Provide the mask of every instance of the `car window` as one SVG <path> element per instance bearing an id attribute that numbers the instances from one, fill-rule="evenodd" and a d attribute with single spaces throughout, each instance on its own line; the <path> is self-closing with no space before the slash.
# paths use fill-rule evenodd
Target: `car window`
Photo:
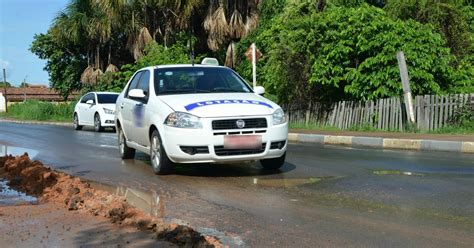
<path id="1" fill-rule="evenodd" d="M 147 70 L 142 72 L 142 75 L 138 84 L 136 88 L 138 89 L 142 89 L 145 93 L 147 95 L 149 91 L 149 84 L 150 76 L 150 72 Z"/>
<path id="2" fill-rule="evenodd" d="M 128 97 L 128 92 L 132 89 L 133 89 L 137 88 L 137 86 L 140 80 L 140 78 L 143 72 L 141 70 L 140 72 L 136 73 L 128 87 L 126 96 Z"/>
<path id="3" fill-rule="evenodd" d="M 98 102 L 98 103 L 103 104 L 112 104 L 116 103 L 118 96 L 118 94 L 97 94 Z"/>
<path id="4" fill-rule="evenodd" d="M 81 100 L 81 103 L 85 103 L 89 100 L 94 100 L 93 93 L 89 93 L 85 95 L 84 95 Z"/>
<path id="5" fill-rule="evenodd" d="M 252 92 L 248 85 L 230 69 L 219 67 L 180 67 L 176 68 L 163 68 L 155 69 L 154 74 L 154 80 L 155 92 L 157 95 L 170 94 L 207 93 L 220 92 L 236 92 L 247 93 Z"/>

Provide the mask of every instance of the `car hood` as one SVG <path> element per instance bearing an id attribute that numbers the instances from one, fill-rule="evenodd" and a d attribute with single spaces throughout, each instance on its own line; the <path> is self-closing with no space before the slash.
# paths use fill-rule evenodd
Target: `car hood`
<path id="1" fill-rule="evenodd" d="M 116 107 L 116 104 L 101 104 L 98 106 L 115 111 Z"/>
<path id="2" fill-rule="evenodd" d="M 172 108 L 174 111 L 187 112 L 199 117 L 217 117 L 240 116 L 269 115 L 273 113 L 279 106 L 268 99 L 252 93 L 220 93 L 208 94 L 192 94 L 172 95 L 158 96 L 158 98 Z"/>

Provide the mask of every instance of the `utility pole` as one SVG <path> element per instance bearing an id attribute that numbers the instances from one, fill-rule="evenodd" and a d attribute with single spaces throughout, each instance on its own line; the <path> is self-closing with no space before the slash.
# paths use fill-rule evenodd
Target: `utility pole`
<path id="1" fill-rule="evenodd" d="M 408 73 L 405 57 L 403 51 L 399 51 L 398 53 L 397 51 L 397 58 L 399 66 L 400 74 L 404 95 L 405 106 L 409 122 L 414 123 L 415 121 L 413 106 L 412 95 L 409 82 Z"/>
<path id="2" fill-rule="evenodd" d="M 256 87 L 256 64 L 257 60 L 256 55 L 256 47 L 255 43 L 252 43 L 252 63 L 253 85 L 253 89 L 257 88 Z"/>
<path id="3" fill-rule="evenodd" d="M 8 107 L 7 92 L 6 74 L 6 70 L 7 69 L 3 68 L 3 72 L 4 84 L 4 89 L 5 97 L 4 95 L 5 101 L 5 112 L 8 112 Z"/>

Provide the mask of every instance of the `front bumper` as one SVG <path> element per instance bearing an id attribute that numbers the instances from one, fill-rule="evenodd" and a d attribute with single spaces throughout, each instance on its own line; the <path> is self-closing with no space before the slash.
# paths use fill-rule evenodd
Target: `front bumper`
<path id="1" fill-rule="evenodd" d="M 115 127 L 115 115 L 113 114 L 102 114 L 101 119 L 101 126 L 104 127 Z"/>
<path id="2" fill-rule="evenodd" d="M 224 149 L 224 135 L 220 134 L 216 136 L 216 131 L 212 129 L 210 123 L 203 122 L 203 129 L 186 129 L 164 126 L 164 130 L 161 134 L 164 146 L 168 156 L 174 163 L 224 163 L 254 161 L 264 159 L 281 157 L 285 152 L 287 148 L 288 128 L 288 123 L 275 126 L 270 126 L 266 128 L 251 130 L 241 130 L 246 133 L 240 135 L 261 135 L 262 139 L 262 145 L 261 149 L 251 150 L 232 150 Z M 195 154 L 190 153 L 192 148 L 197 148 Z M 230 132 L 237 130 L 227 130 Z"/>

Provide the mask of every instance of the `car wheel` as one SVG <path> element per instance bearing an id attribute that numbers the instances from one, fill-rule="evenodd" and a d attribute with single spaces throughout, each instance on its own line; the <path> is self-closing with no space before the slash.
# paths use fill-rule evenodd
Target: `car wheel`
<path id="1" fill-rule="evenodd" d="M 150 140 L 150 158 L 153 169 L 156 175 L 157 174 L 166 174 L 170 172 L 174 164 L 168 157 L 164 148 L 162 145 L 161 139 L 157 130 L 155 130 L 152 134 Z"/>
<path id="2" fill-rule="evenodd" d="M 276 170 L 282 167 L 285 161 L 286 155 L 286 151 L 281 157 L 269 159 L 264 159 L 260 161 L 261 164 L 264 169 L 269 170 Z"/>
<path id="3" fill-rule="evenodd" d="M 119 151 L 122 159 L 130 159 L 134 158 L 135 154 L 135 149 L 128 147 L 126 143 L 126 138 L 122 129 L 120 128 L 118 128 L 118 133 Z"/>
<path id="4" fill-rule="evenodd" d="M 96 113 L 94 117 L 94 128 L 96 132 L 101 132 L 103 131 L 103 127 L 101 126 L 101 122 L 100 115 Z"/>
<path id="5" fill-rule="evenodd" d="M 75 130 L 81 130 L 83 126 L 81 125 L 79 125 L 79 121 L 77 113 L 74 113 L 73 120 L 73 126 Z"/>

